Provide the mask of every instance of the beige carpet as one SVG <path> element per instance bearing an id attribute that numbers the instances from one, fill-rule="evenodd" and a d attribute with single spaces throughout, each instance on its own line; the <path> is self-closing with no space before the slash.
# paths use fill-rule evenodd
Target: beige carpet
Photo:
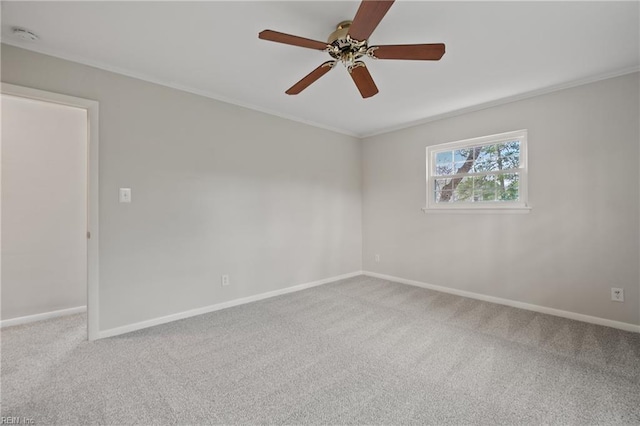
<path id="1" fill-rule="evenodd" d="M 499 424 L 640 424 L 640 335 L 478 301 L 362 276 L 93 343 L 85 342 L 85 318 L 81 315 L 5 329 L 1 333 L 2 415 L 32 418 L 36 425 L 143 424 Z"/>

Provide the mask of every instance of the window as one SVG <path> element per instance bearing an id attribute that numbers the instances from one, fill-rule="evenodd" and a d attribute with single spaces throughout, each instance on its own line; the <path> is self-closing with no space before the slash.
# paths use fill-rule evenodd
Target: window
<path id="1" fill-rule="evenodd" d="M 425 210 L 478 209 L 508 210 L 513 209 L 527 209 L 527 130 L 506 133 L 447 143 L 427 147 L 427 205 Z"/>

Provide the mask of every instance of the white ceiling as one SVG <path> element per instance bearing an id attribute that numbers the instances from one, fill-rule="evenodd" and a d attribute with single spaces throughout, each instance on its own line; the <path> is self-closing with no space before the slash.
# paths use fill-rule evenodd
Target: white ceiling
<path id="1" fill-rule="evenodd" d="M 256 34 L 265 28 L 323 41 L 339 21 L 352 19 L 360 2 L 270 2 L 14 2 L 2 1 L 2 40 L 7 43 L 127 74 L 282 116 L 359 136 L 375 134 L 453 112 L 545 90 L 637 70 L 640 60 L 639 26 L 640 2 L 427 2 L 397 1 L 369 40 L 371 44 L 445 43 L 448 51 L 440 62 L 366 60 L 381 93 L 372 98 L 362 99 L 345 69 L 340 65 L 299 95 L 287 96 L 284 91 L 329 57 L 323 52 L 259 40 Z M 9 36 L 12 26 L 21 26 L 36 32 L 42 38 L 37 42 L 23 42 Z"/>

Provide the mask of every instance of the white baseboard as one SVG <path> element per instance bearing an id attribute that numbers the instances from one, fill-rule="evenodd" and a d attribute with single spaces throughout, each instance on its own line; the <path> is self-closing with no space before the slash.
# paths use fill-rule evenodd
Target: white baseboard
<path id="1" fill-rule="evenodd" d="M 261 300 L 298 291 L 352 277 L 363 275 L 363 271 L 357 271 L 320 280 L 301 284 L 282 289 L 259 294 L 216 304 L 174 314 L 102 331 L 98 332 L 98 339 L 116 336 L 142 329 L 151 327 L 216 311 Z"/>
<path id="2" fill-rule="evenodd" d="M 70 315 L 85 312 L 87 309 L 85 305 L 77 307 L 59 310 L 37 314 L 26 316 L 9 319 L 4 320 L 0 321 L 0 328 L 3 328 L 18 325 L 26 324 L 48 319 Z"/>
<path id="3" fill-rule="evenodd" d="M 484 301 L 508 306 L 551 315 L 584 322 L 610 327 L 627 331 L 640 333 L 640 325 L 611 320 L 603 318 L 537 305 L 472 292 L 440 286 L 383 274 L 367 271 L 363 271 L 364 275 L 433 290 L 441 292 Z"/>

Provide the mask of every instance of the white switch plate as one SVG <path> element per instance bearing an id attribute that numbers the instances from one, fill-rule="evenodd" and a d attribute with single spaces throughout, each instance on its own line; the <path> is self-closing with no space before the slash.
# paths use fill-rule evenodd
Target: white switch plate
<path id="1" fill-rule="evenodd" d="M 222 275 L 221 278 L 221 283 L 223 286 L 227 286 L 230 285 L 229 275 Z"/>
<path id="2" fill-rule="evenodd" d="M 122 203 L 131 203 L 131 188 L 120 188 L 119 191 L 119 202 Z"/>
<path id="3" fill-rule="evenodd" d="M 613 301 L 620 302 L 624 302 L 624 289 L 622 288 L 611 288 L 611 300 Z"/>
<path id="4" fill-rule="evenodd" d="M 378 262 L 376 263 L 380 262 L 380 256 L 379 254 L 375 254 L 375 262 Z"/>

